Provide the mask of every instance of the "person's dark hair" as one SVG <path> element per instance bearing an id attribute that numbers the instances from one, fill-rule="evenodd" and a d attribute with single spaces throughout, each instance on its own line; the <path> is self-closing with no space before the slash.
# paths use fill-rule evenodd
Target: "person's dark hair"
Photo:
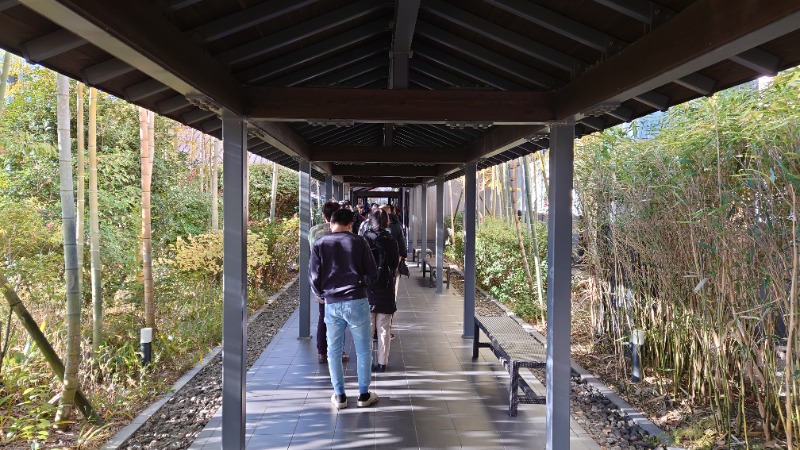
<path id="1" fill-rule="evenodd" d="M 370 213 L 369 218 L 370 229 L 373 231 L 378 231 L 379 229 L 383 229 L 387 227 L 389 222 L 389 218 L 385 211 L 379 208 L 377 208 Z"/>
<path id="2" fill-rule="evenodd" d="M 345 208 L 340 208 L 333 212 L 330 221 L 332 223 L 344 226 L 351 224 L 353 221 L 353 212 Z"/>
<path id="3" fill-rule="evenodd" d="M 338 202 L 332 200 L 328 200 L 323 204 L 322 209 L 322 215 L 326 221 L 330 221 L 333 213 L 337 210 L 341 208 Z"/>

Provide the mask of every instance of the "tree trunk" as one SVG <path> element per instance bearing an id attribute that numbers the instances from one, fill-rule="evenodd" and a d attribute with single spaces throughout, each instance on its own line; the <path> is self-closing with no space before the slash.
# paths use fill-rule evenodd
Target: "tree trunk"
<path id="1" fill-rule="evenodd" d="M 200 142 L 199 156 L 200 158 L 199 163 L 199 167 L 198 174 L 199 172 L 200 190 L 201 192 L 205 192 L 205 149 L 206 145 L 205 134 L 200 134 Z"/>
<path id="2" fill-rule="evenodd" d="M 84 253 L 85 229 L 85 164 L 84 97 L 84 86 L 79 82 L 77 84 L 76 108 L 77 140 L 77 209 L 76 236 L 78 260 L 78 283 L 79 293 L 82 299 L 83 293 Z"/>
<path id="3" fill-rule="evenodd" d="M 77 373 L 80 362 L 80 294 L 78 288 L 78 268 L 76 239 L 75 206 L 72 172 L 72 160 L 70 134 L 69 79 L 60 73 L 57 77 L 57 128 L 59 155 L 60 193 L 62 216 L 62 228 L 64 244 L 65 277 L 66 283 L 66 326 L 67 330 L 65 366 L 63 380 L 63 391 L 56 414 L 56 422 L 67 421 L 71 415 L 78 383 Z"/>
<path id="4" fill-rule="evenodd" d="M 497 194 L 498 186 L 497 167 L 492 165 L 491 171 L 491 175 L 492 193 L 491 197 L 492 215 L 493 218 L 497 218 L 498 214 L 498 209 L 497 205 L 498 201 L 498 196 Z"/>
<path id="5" fill-rule="evenodd" d="M 278 168 L 277 163 L 273 162 L 272 186 L 271 187 L 270 213 L 270 222 L 275 222 L 276 208 L 277 191 L 278 181 Z"/>
<path id="6" fill-rule="evenodd" d="M 543 186 L 545 191 L 545 198 L 549 198 L 549 185 L 545 162 L 543 152 L 539 150 L 538 155 L 541 166 L 543 182 Z M 549 213 L 549 208 L 548 211 Z"/>
<path id="7" fill-rule="evenodd" d="M 538 252 L 538 233 L 537 229 L 538 215 L 532 206 L 531 195 L 536 193 L 535 186 L 535 167 L 530 167 L 528 163 L 532 163 L 532 158 L 524 157 L 523 162 L 524 173 L 525 179 L 527 208 L 530 225 L 530 229 L 533 242 L 533 249 L 532 253 L 534 260 L 535 280 L 537 297 L 540 308 L 541 318 L 542 323 L 545 323 L 545 300 L 542 285 L 542 281 L 541 264 Z M 534 190 L 529 186 L 534 183 Z M 534 168 L 531 174 L 529 168 Z M 534 199 L 533 204 L 537 204 Z"/>
<path id="8" fill-rule="evenodd" d="M 10 307 L 21 322 L 35 344 L 39 349 L 55 375 L 59 380 L 64 379 L 65 371 L 64 365 L 54 350 L 36 322 L 27 310 L 9 282 L 0 265 L 0 289 L 7 300 Z M 79 389 L 76 389 L 74 397 L 76 405 L 84 418 L 94 423 L 99 423 L 100 419 L 95 411 L 89 402 Z"/>
<path id="9" fill-rule="evenodd" d="M 212 174 L 211 184 L 212 198 L 212 231 L 219 231 L 219 204 L 218 169 L 219 149 L 221 145 L 221 141 L 215 141 L 213 146 Z"/>
<path id="10" fill-rule="evenodd" d="M 8 76 L 10 69 L 12 54 L 7 51 L 4 54 L 3 60 L 2 71 L 0 71 L 0 115 L 2 115 L 4 109 L 5 103 L 5 96 Z"/>
<path id="11" fill-rule="evenodd" d="M 519 245 L 526 276 L 531 294 L 535 293 L 535 288 L 528 260 L 528 257 L 525 249 L 523 237 L 520 225 L 520 217 L 516 213 L 517 208 L 516 205 L 516 187 L 515 180 L 518 164 L 518 159 L 515 159 L 509 170 L 510 185 L 514 191 L 511 193 L 510 197 L 511 207 L 513 211 L 511 215 L 514 223 Z"/>
<path id="12" fill-rule="evenodd" d="M 143 300 L 146 326 L 155 329 L 155 310 L 153 294 L 152 263 L 151 228 L 151 210 L 150 206 L 151 194 L 151 167 L 149 125 L 149 112 L 145 109 L 140 107 L 139 111 L 140 125 L 140 152 L 142 192 L 141 206 L 142 210 L 142 245 L 141 249 L 143 282 Z"/>
<path id="13" fill-rule="evenodd" d="M 95 358 L 103 341 L 102 333 L 103 325 L 103 305 L 100 248 L 97 166 L 96 123 L 97 92 L 96 88 L 90 88 L 89 105 L 89 121 L 88 140 L 89 162 L 89 196 L 90 218 L 90 257 L 92 292 L 93 310 L 93 326 L 92 357 Z"/>

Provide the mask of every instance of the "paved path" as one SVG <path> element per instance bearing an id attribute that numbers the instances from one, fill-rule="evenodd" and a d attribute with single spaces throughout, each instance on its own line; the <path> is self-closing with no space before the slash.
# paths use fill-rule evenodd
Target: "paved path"
<path id="1" fill-rule="evenodd" d="M 351 357 L 345 368 L 349 408 L 338 411 L 329 403 L 332 390 L 326 365 L 317 363 L 314 339 L 298 339 L 298 315 L 297 310 L 247 374 L 247 449 L 465 449 L 545 449 L 545 405 L 520 405 L 517 418 L 507 416 L 508 375 L 489 349 L 482 349 L 478 361 L 471 360 L 471 340 L 462 339 L 463 298 L 447 293 L 437 296 L 412 266 L 412 277 L 401 284 L 395 327 L 396 338 L 393 342 L 387 372 L 373 375 L 372 389 L 379 395 L 379 402 L 373 407 L 356 409 L 357 384 L 355 372 L 355 352 L 348 333 L 346 348 Z M 221 448 L 221 410 L 215 416 L 193 444 L 192 450 Z M 577 423 L 571 421 L 571 450 L 600 450 L 598 446 Z M 312 334 L 316 329 L 316 307 L 312 307 Z"/>

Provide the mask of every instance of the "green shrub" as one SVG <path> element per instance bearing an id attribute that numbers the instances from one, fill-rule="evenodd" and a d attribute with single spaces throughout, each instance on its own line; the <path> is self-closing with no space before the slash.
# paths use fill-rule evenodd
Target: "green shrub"
<path id="1" fill-rule="evenodd" d="M 477 284 L 495 298 L 507 305 L 518 315 L 527 320 L 535 320 L 542 316 L 536 292 L 531 292 L 527 281 L 515 228 L 512 224 L 488 216 L 481 224 L 476 234 L 476 272 Z M 542 277 L 543 292 L 546 292 L 545 279 L 547 271 L 546 251 L 547 236 L 545 223 L 537 223 L 538 248 L 534 249 L 532 236 L 525 231 L 523 239 L 534 283 L 536 282 L 534 251 L 538 254 L 540 262 L 540 273 Z M 447 249 L 447 257 L 456 261 L 463 261 L 463 231 L 458 230 L 453 236 L 453 245 Z"/>
<path id="2" fill-rule="evenodd" d="M 265 222 L 258 222 L 248 229 L 247 257 L 248 283 L 251 289 L 274 290 L 297 263 L 299 221 L 294 218 L 273 223 Z M 222 280 L 223 262 L 223 233 L 219 231 L 190 236 L 186 240 L 179 238 L 171 248 L 172 257 L 162 258 L 160 262 L 167 266 L 199 281 L 218 284 Z"/>

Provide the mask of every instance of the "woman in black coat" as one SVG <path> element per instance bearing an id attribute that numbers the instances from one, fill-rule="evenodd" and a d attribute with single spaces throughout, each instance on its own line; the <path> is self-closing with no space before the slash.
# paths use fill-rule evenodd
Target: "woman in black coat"
<path id="1" fill-rule="evenodd" d="M 379 275 L 370 287 L 368 294 L 369 303 L 371 308 L 373 335 L 377 334 L 378 341 L 376 362 L 373 368 L 376 372 L 385 372 L 388 361 L 391 342 L 391 327 L 393 314 L 397 310 L 395 294 L 395 278 L 399 260 L 399 251 L 397 242 L 386 229 L 389 222 L 388 216 L 382 209 L 376 209 L 369 214 L 369 228 L 364 235 L 368 242 L 379 270 Z"/>

